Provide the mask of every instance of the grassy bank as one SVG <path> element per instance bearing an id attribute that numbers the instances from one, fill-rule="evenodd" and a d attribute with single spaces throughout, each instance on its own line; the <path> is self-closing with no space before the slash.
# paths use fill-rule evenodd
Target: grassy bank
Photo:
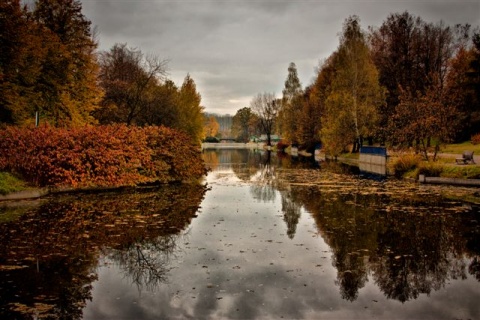
<path id="1" fill-rule="evenodd" d="M 434 162 L 423 161 L 421 156 L 413 154 L 404 154 L 391 159 L 389 171 L 394 172 L 395 176 L 400 177 L 412 178 L 417 179 L 420 174 L 430 177 L 458 178 L 463 179 L 480 179 L 480 166 L 472 164 L 464 165 L 459 165 L 455 163 L 454 158 L 442 158 L 438 161 Z"/>
<path id="2" fill-rule="evenodd" d="M 449 144 L 444 147 L 441 151 L 442 153 L 447 154 L 452 154 L 461 155 L 464 151 L 468 150 L 473 151 L 475 155 L 480 155 L 480 144 L 474 145 L 470 142 L 463 142 L 465 143 L 453 144 Z"/>
<path id="3" fill-rule="evenodd" d="M 17 178 L 11 174 L 6 172 L 0 172 L 0 194 L 4 195 L 13 192 L 21 191 L 27 189 L 27 184 L 23 181 Z"/>

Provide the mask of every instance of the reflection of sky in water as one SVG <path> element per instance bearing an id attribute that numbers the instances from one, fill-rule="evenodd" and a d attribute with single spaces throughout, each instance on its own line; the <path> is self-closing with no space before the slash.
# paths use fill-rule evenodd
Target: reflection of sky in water
<path id="1" fill-rule="evenodd" d="M 375 284 L 370 273 L 364 287 L 359 289 L 358 298 L 352 302 L 342 299 L 337 283 L 337 271 L 332 265 L 332 254 L 329 247 L 318 234 L 314 220 L 303 208 L 293 238 L 289 238 L 282 208 L 281 193 L 275 190 L 272 202 L 257 200 L 252 192 L 252 186 L 238 179 L 233 171 L 223 166 L 210 173 L 206 180 L 211 189 L 207 192 L 199 213 L 185 232 L 177 241 L 178 248 L 171 260 L 167 274 L 167 281 L 154 288 L 137 287 L 115 262 L 106 258 L 100 264 L 98 271 L 99 280 L 94 283 L 93 299 L 84 310 L 84 319 L 127 319 L 204 318 L 219 319 L 228 318 L 249 319 L 256 318 L 277 319 L 281 318 L 340 319 L 362 318 L 393 319 L 398 318 L 407 319 L 474 318 L 480 314 L 478 303 L 480 290 L 478 281 L 451 280 L 445 287 L 404 303 L 387 299 Z"/>

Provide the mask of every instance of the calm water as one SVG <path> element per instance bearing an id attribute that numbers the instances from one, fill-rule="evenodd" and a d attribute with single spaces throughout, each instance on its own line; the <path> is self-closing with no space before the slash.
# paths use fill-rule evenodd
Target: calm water
<path id="1" fill-rule="evenodd" d="M 20 218 L 0 219 L 0 318 L 162 319 L 292 319 L 351 319 L 356 318 L 397 319 L 478 319 L 480 314 L 480 215 L 478 207 L 442 198 L 443 189 L 391 180 L 367 179 L 351 168 L 325 163 L 318 164 L 246 150 L 204 151 L 204 158 L 212 170 L 201 185 L 175 186 L 133 193 L 82 194 L 47 199 L 33 207 L 3 208 L 0 217 L 17 216 L 12 210 L 22 211 Z"/>

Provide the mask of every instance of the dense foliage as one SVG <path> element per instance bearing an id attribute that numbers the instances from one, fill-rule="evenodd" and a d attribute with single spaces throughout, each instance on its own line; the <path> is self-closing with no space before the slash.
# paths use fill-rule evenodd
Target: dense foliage
<path id="1" fill-rule="evenodd" d="M 141 183 L 166 182 L 180 181 L 201 177 L 205 172 L 204 165 L 195 142 L 185 134 L 165 127 L 140 127 L 121 125 L 89 126 L 67 129 L 45 125 L 37 128 L 30 127 L 26 128 L 8 127 L 0 131 L 0 170 L 10 171 L 21 176 L 27 181 L 38 186 L 106 186 L 133 185 Z"/>
<path id="2" fill-rule="evenodd" d="M 172 81 L 165 78 L 167 62 L 151 55 L 145 55 L 138 49 L 128 48 L 126 44 L 116 44 L 107 52 L 102 52 L 100 56 L 100 66 L 99 83 L 104 92 L 104 97 L 101 101 L 100 106 L 93 114 L 100 124 L 123 123 L 130 125 L 146 126 L 150 125 L 165 126 L 183 131 L 199 143 L 204 135 L 204 123 L 203 108 L 201 104 L 201 95 L 197 92 L 194 80 L 187 74 L 182 85 L 179 89 Z"/>
<path id="3" fill-rule="evenodd" d="M 360 27 L 359 17 L 354 16 L 345 21 L 339 47 L 334 54 L 335 72 L 330 83 L 330 89 L 325 102 L 325 113 L 321 119 L 323 124 L 321 132 L 321 136 L 328 153 L 335 156 L 345 150 L 348 144 L 354 143 L 354 152 L 358 151 L 363 139 L 375 135 L 379 110 L 383 103 L 383 91 L 379 84 L 378 73 L 372 61 L 366 40 L 366 36 Z"/>
<path id="4" fill-rule="evenodd" d="M 232 126 L 231 131 L 233 136 L 240 142 L 248 142 L 252 136 L 259 134 L 260 122 L 258 116 L 253 112 L 251 108 L 245 107 L 246 108 L 239 109 L 232 119 Z"/>
<path id="5" fill-rule="evenodd" d="M 138 49 L 129 48 L 126 44 L 116 44 L 107 52 L 96 52 L 97 45 L 91 23 L 82 13 L 82 6 L 80 0 L 38 0 L 23 8 L 20 0 L 8 0 L 0 2 L 0 123 L 27 126 L 33 124 L 38 116 L 40 123 L 46 123 L 58 127 L 72 127 L 98 123 L 103 124 L 124 123 L 130 125 L 147 126 L 152 125 L 169 127 L 184 131 L 199 144 L 203 134 L 203 107 L 193 79 L 188 74 L 180 88 L 166 77 L 167 62 L 154 55 L 145 55 Z"/>
<path id="6" fill-rule="evenodd" d="M 335 155 L 348 151 L 357 152 L 362 144 L 379 144 L 400 148 L 413 148 L 427 159 L 430 152 L 436 153 L 444 143 L 468 141 L 480 131 L 480 30 L 467 24 L 450 27 L 443 22 L 429 23 L 407 12 L 390 14 L 380 27 L 369 26 L 368 32 L 361 29 L 360 20 L 356 15 L 346 19 L 340 36 L 338 48 L 320 64 L 316 79 L 302 91 L 294 62 L 290 64 L 278 116 L 274 119 L 276 132 L 288 143 L 298 143 L 302 148 L 312 152 L 315 145 L 322 144 L 325 152 Z"/>
<path id="7" fill-rule="evenodd" d="M 93 39 L 89 21 L 82 15 L 80 2 L 73 0 L 52 0 L 36 1 L 33 12 L 21 7 L 20 0 L 8 0 L 0 2 L 0 122 L 19 124 L 33 123 L 37 112 L 47 121 L 57 126 L 74 126 L 94 122 L 91 112 L 96 109 L 102 96 L 101 90 L 97 85 L 98 67 L 95 54 L 96 44 Z"/>

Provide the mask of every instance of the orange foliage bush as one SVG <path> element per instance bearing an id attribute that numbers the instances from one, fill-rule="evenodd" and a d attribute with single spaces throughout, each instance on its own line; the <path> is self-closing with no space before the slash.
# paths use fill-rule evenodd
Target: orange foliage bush
<path id="1" fill-rule="evenodd" d="M 10 127 L 0 130 L 0 169 L 19 174 L 26 180 L 38 186 L 109 186 L 132 185 L 144 183 L 181 181 L 201 177 L 206 171 L 197 145 L 185 134 L 165 127 L 129 127 L 125 125 L 113 125 L 111 126 L 90 126 L 68 129 L 45 126 L 34 128 L 26 128 Z"/>
<path id="2" fill-rule="evenodd" d="M 474 145 L 480 144 L 480 133 L 478 133 L 474 135 L 471 138 L 471 143 Z"/>

